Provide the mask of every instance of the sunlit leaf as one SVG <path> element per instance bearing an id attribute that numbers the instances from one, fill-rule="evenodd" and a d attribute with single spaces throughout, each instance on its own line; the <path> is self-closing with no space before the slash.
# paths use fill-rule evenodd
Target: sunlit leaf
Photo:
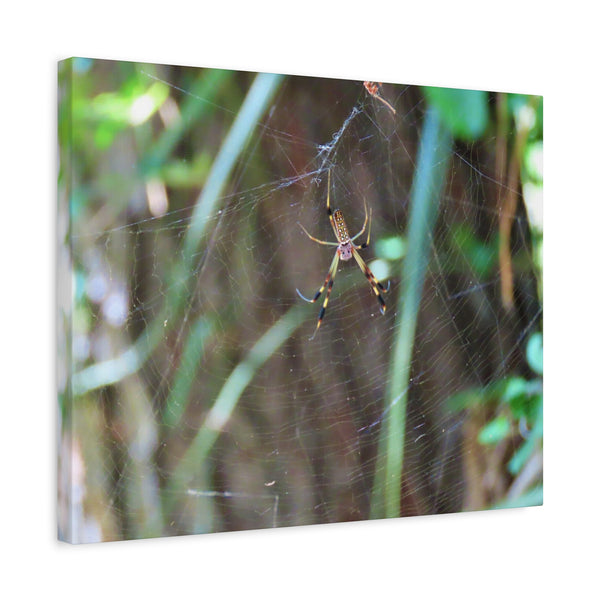
<path id="1" fill-rule="evenodd" d="M 527 176 L 537 183 L 541 183 L 543 180 L 543 143 L 540 139 L 527 144 L 524 151 L 523 162 Z"/>
<path id="2" fill-rule="evenodd" d="M 512 114 L 514 119 L 518 122 L 525 108 L 531 104 L 533 96 L 521 94 L 507 94 L 509 110 Z M 529 136 L 530 139 L 540 139 L 542 134 L 543 114 L 543 98 L 539 97 L 538 100 L 536 109 L 526 117 L 533 120 L 529 125 L 531 129 Z"/>
<path id="3" fill-rule="evenodd" d="M 144 94 L 138 96 L 131 104 L 129 108 L 129 122 L 134 126 L 142 124 L 156 112 L 167 98 L 169 91 L 168 87 L 160 82 L 154 82 Z"/>

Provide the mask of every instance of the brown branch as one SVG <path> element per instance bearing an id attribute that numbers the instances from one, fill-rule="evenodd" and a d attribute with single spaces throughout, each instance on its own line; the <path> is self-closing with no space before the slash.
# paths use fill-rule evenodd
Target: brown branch
<path id="1" fill-rule="evenodd" d="M 524 146 L 530 131 L 529 124 L 517 124 L 517 133 L 508 169 L 508 174 L 505 187 L 500 184 L 500 194 L 504 191 L 506 195 L 500 200 L 499 211 L 499 262 L 502 304 L 506 310 L 512 310 L 514 306 L 514 279 L 510 243 L 511 233 L 517 207 L 520 170 Z M 497 155 L 496 164 L 497 169 L 504 169 L 503 164 L 506 160 L 505 155 L 505 150 L 500 150 L 500 155 Z M 504 117 L 499 117 L 499 135 L 497 149 L 501 142 L 502 128 Z M 538 97 L 532 97 L 528 106 L 534 110 L 537 106 Z M 498 182 L 502 182 L 502 173 L 496 173 L 500 178 Z M 499 101 L 499 110 L 502 110 L 503 101 Z M 507 144 L 504 140 L 504 149 Z"/>

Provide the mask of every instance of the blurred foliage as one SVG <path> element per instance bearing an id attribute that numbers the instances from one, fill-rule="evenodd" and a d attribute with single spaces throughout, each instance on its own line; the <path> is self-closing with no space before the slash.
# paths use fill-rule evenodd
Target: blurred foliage
<path id="1" fill-rule="evenodd" d="M 483 408 L 489 416 L 479 428 L 476 441 L 482 446 L 497 447 L 511 438 L 517 446 L 507 464 L 507 470 L 516 481 L 525 480 L 527 484 L 514 495 L 494 504 L 506 507 L 542 503 L 541 470 L 542 466 L 543 406 L 542 377 L 543 373 L 542 332 L 536 332 L 529 336 L 524 352 L 528 366 L 535 377 L 510 376 L 493 381 L 486 385 L 461 391 L 448 399 L 448 407 L 454 411 L 477 411 Z M 520 94 L 507 94 L 507 106 L 515 126 L 515 131 L 527 130 L 527 139 L 521 156 L 515 143 L 513 160 L 518 160 L 524 200 L 529 219 L 532 252 L 523 256 L 515 255 L 514 260 L 517 267 L 528 270 L 528 257 L 532 256 L 538 275 L 538 291 L 541 302 L 542 294 L 542 256 L 541 251 L 543 236 L 541 213 L 542 200 L 543 106 L 541 99 Z M 439 88 L 424 88 L 425 96 L 432 105 L 437 107 L 444 121 L 456 139 L 463 141 L 478 139 L 489 126 L 489 94 L 485 92 Z M 480 278 L 487 278 L 497 266 L 499 238 L 495 235 L 482 240 L 468 223 L 456 223 L 449 238 L 454 246 L 450 251 L 459 256 L 469 269 Z M 524 472 L 530 461 L 535 464 L 531 474 Z"/>
<path id="2" fill-rule="evenodd" d="M 387 260 L 398 260 L 404 257 L 406 253 L 406 242 L 402 236 L 395 236 L 393 237 L 380 238 L 375 243 L 375 249 L 377 256 Z"/>
<path id="3" fill-rule="evenodd" d="M 430 87 L 424 87 L 423 91 L 430 105 L 435 107 L 439 112 L 442 119 L 454 138 L 463 141 L 472 141 L 481 137 L 488 126 L 489 120 L 489 111 L 488 107 L 489 93 L 483 91 Z"/>
<path id="4" fill-rule="evenodd" d="M 488 385 L 463 391 L 449 398 L 448 403 L 450 410 L 459 411 L 474 409 L 485 406 L 492 415 L 487 423 L 480 428 L 477 439 L 481 445 L 495 447 L 501 442 L 510 438 L 521 439 L 507 464 L 507 468 L 511 475 L 516 478 L 523 473 L 528 462 L 537 454 L 541 456 L 543 431 L 543 387 L 542 383 L 543 365 L 542 333 L 536 332 L 529 337 L 525 351 L 527 361 L 532 373 L 539 376 L 528 379 L 520 376 L 511 376 Z M 528 494 L 529 488 L 522 492 Z"/>
<path id="5" fill-rule="evenodd" d="M 497 262 L 497 254 L 498 240 L 496 234 L 492 236 L 490 240 L 483 240 L 478 237 L 472 227 L 465 223 L 458 223 L 452 227 L 451 235 L 449 238 L 452 244 L 451 253 L 462 256 L 464 264 L 462 268 L 468 268 L 475 274 L 482 278 L 487 278 L 496 266 Z"/>

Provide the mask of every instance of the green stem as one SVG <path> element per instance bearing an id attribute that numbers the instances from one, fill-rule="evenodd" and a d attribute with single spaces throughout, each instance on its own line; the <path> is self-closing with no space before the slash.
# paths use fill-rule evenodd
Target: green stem
<path id="1" fill-rule="evenodd" d="M 203 472 L 205 468 L 204 463 L 224 427 L 230 418 L 242 394 L 257 372 L 272 355 L 304 321 L 307 310 L 305 306 L 297 305 L 290 309 L 258 340 L 245 357 L 233 370 L 224 384 L 190 446 L 174 471 L 166 489 L 164 506 L 166 515 L 172 510 L 175 502 L 187 492 L 187 487 L 197 474 Z"/>
<path id="2" fill-rule="evenodd" d="M 190 225 L 184 244 L 184 263 L 194 262 L 194 255 L 204 234 L 206 226 L 210 218 L 216 211 L 216 207 L 229 176 L 249 138 L 277 88 L 283 76 L 274 74 L 259 73 L 256 78 L 214 162 L 211 170 L 198 201 L 195 206 Z"/>
<path id="3" fill-rule="evenodd" d="M 444 185 L 448 158 L 451 151 L 452 137 L 444 126 L 436 109 L 431 108 L 426 112 L 411 194 L 410 209 L 408 224 L 408 250 L 402 266 L 401 281 L 403 286 L 400 303 L 400 313 L 391 360 L 387 391 L 386 418 L 382 425 L 371 517 L 395 517 L 400 516 L 407 399 L 410 382 L 410 369 L 418 314 L 429 257 L 429 252 L 440 198 Z"/>
<path id="4" fill-rule="evenodd" d="M 214 322 L 202 315 L 191 328 L 184 346 L 180 363 L 175 374 L 170 392 L 166 400 L 163 412 L 163 424 L 167 427 L 177 427 L 187 407 L 188 397 L 195 379 L 196 372 L 202 361 L 206 343 L 214 332 Z"/>

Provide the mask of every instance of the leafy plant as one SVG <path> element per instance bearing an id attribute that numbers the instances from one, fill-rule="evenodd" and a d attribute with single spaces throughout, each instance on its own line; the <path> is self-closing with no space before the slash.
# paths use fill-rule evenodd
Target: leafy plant
<path id="1" fill-rule="evenodd" d="M 453 412 L 472 410 L 480 406 L 490 406 L 494 415 L 479 431 L 477 441 L 481 446 L 495 447 L 510 436 L 518 436 L 521 440 L 506 465 L 506 470 L 515 480 L 524 473 L 527 465 L 538 453 L 541 457 L 543 434 L 543 337 L 541 332 L 536 332 L 530 336 L 525 349 L 527 362 L 534 376 L 530 378 L 519 376 L 512 376 L 484 387 L 472 388 L 461 392 L 448 399 L 448 406 Z M 530 494 L 532 488 L 538 489 L 540 502 L 542 497 L 541 484 L 536 476 L 531 483 L 520 495 Z M 512 498 L 510 503 L 505 502 L 498 506 L 514 506 L 516 498 Z M 523 505 L 531 504 L 528 499 Z"/>

